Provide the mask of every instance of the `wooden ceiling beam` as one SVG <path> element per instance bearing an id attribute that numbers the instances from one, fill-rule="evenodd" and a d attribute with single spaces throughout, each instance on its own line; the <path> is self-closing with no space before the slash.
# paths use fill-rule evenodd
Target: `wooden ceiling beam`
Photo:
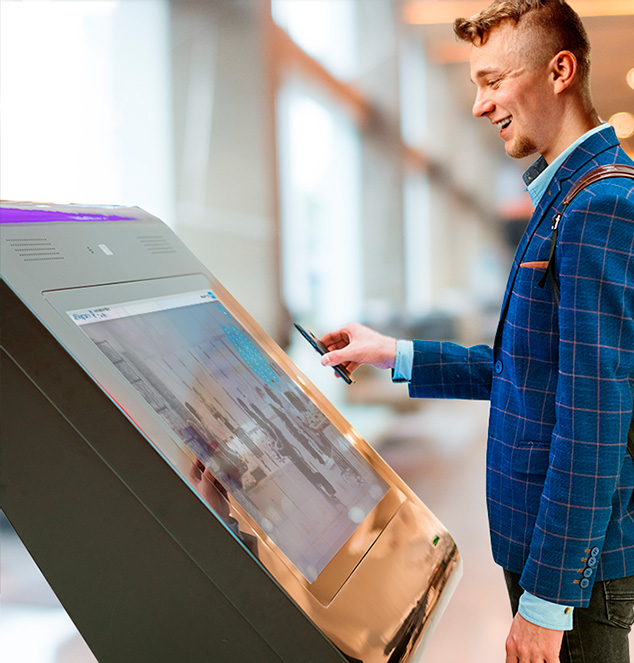
<path id="1" fill-rule="evenodd" d="M 403 4 L 403 17 L 406 23 L 418 25 L 452 23 L 458 17 L 469 17 L 475 15 L 490 3 L 486 0 L 411 0 Z M 634 15 L 634 2 L 630 0 L 569 0 L 569 4 L 577 11 L 581 17 L 624 16 Z"/>

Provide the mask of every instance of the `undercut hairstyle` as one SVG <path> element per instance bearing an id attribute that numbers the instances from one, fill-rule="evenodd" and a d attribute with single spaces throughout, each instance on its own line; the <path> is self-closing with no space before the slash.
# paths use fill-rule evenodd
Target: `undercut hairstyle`
<path id="1" fill-rule="evenodd" d="M 536 65 L 540 66 L 546 63 L 561 51 L 571 51 L 577 60 L 577 70 L 582 89 L 589 99 L 591 50 L 587 33 L 579 15 L 563 0 L 494 0 L 489 6 L 471 18 L 458 18 L 454 24 L 454 31 L 458 39 L 480 47 L 487 41 L 490 31 L 504 22 L 509 21 L 530 35 L 529 52 Z"/>

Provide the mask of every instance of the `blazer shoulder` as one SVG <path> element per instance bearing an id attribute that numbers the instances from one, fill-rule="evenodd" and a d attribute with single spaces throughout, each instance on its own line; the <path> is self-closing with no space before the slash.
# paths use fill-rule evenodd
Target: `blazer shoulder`
<path id="1" fill-rule="evenodd" d="M 586 173 L 600 166 L 618 164 L 632 164 L 632 161 L 621 147 L 613 128 L 609 127 L 589 137 L 576 148 L 567 158 L 557 172 L 556 178 L 563 182 L 569 180 L 573 182 L 577 181 Z"/>
<path id="2" fill-rule="evenodd" d="M 634 221 L 634 164 L 630 175 L 617 174 L 589 184 L 579 191 L 570 203 L 568 208 L 573 209 L 581 207 L 594 206 L 610 203 L 619 206 L 632 209 L 632 221 Z"/>
<path id="3" fill-rule="evenodd" d="M 620 247 L 631 247 L 634 241 L 634 179 L 620 176 L 605 179 L 588 185 L 575 196 L 563 214 L 559 228 L 560 244 L 588 245 Z"/>

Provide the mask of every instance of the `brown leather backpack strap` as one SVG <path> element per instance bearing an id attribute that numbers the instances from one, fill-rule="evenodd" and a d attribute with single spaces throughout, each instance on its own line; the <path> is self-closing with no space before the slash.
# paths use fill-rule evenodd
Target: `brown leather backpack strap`
<path id="1" fill-rule="evenodd" d="M 539 283 L 540 287 L 544 287 L 546 280 L 550 280 L 553 296 L 558 306 L 560 300 L 559 285 L 555 272 L 555 251 L 559 224 L 563 214 L 571 201 L 579 192 L 592 183 L 611 177 L 626 177 L 634 179 L 634 167 L 627 165 L 616 164 L 598 167 L 587 173 L 574 185 L 564 199 L 561 212 L 554 217 L 553 221 L 550 251 L 547 269 Z M 634 461 L 634 415 L 629 426 L 627 441 L 627 450 Z"/>
<path id="2" fill-rule="evenodd" d="M 601 166 L 585 174 L 573 187 L 563 200 L 564 210 L 570 202 L 582 189 L 595 182 L 612 177 L 625 177 L 634 178 L 634 167 L 622 164 L 609 165 Z"/>
<path id="3" fill-rule="evenodd" d="M 547 268 L 539 282 L 538 285 L 543 288 L 548 280 L 550 281 L 552 293 L 556 304 L 559 305 L 560 297 L 560 292 L 559 285 L 555 271 L 555 252 L 558 235 L 559 224 L 563 215 L 571 201 L 579 192 L 592 183 L 608 178 L 615 177 L 625 177 L 634 179 L 634 167 L 629 165 L 621 164 L 612 164 L 598 167 L 588 172 L 577 182 L 573 186 L 563 200 L 561 211 L 553 217 L 551 242 Z M 634 443 L 634 430 L 633 432 L 633 445 Z"/>

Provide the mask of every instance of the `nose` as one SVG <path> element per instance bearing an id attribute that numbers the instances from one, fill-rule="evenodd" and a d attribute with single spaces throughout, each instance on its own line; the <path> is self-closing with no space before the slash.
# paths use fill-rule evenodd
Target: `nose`
<path id="1" fill-rule="evenodd" d="M 483 117 L 491 113 L 495 109 L 495 104 L 485 89 L 479 88 L 477 92 L 475 101 L 472 108 L 472 114 L 476 117 Z"/>

